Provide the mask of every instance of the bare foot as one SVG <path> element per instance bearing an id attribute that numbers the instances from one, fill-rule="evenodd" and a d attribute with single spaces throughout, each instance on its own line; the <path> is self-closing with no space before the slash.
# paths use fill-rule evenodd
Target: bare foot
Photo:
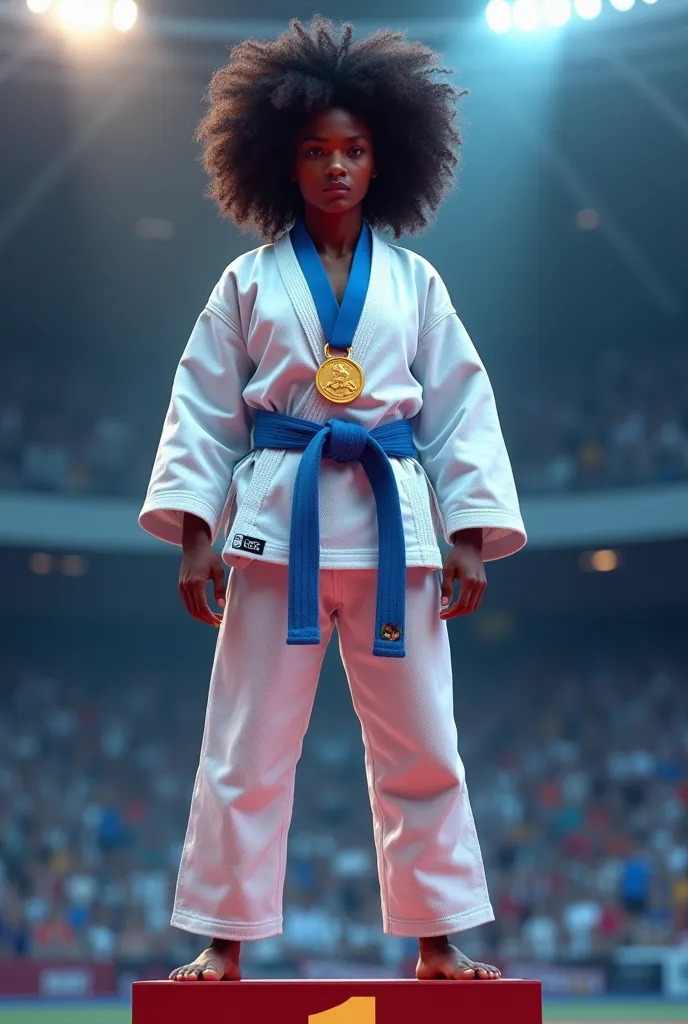
<path id="1" fill-rule="evenodd" d="M 241 973 L 239 961 L 241 943 L 237 941 L 214 939 L 211 946 L 207 949 L 192 963 L 176 969 L 169 975 L 169 980 L 178 981 L 195 981 L 199 980 L 212 981 L 241 981 Z"/>
<path id="2" fill-rule="evenodd" d="M 419 938 L 420 955 L 416 969 L 417 980 L 445 979 L 458 980 L 495 980 L 501 977 L 500 971 L 488 964 L 473 961 L 454 946 L 449 943 L 446 937 Z"/>

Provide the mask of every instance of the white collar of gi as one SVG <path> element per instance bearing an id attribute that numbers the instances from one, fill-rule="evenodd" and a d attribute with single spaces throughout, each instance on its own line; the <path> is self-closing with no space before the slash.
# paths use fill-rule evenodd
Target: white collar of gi
<path id="1" fill-rule="evenodd" d="M 311 292 L 293 248 L 288 230 L 274 244 L 275 257 L 280 274 L 297 316 L 303 327 L 309 344 L 319 365 L 323 360 L 325 339 Z M 352 343 L 351 358 L 361 360 L 373 335 L 379 312 L 381 296 L 387 293 L 387 278 L 389 270 L 389 255 L 387 242 L 371 229 L 372 246 L 370 282 L 361 316 Z"/>

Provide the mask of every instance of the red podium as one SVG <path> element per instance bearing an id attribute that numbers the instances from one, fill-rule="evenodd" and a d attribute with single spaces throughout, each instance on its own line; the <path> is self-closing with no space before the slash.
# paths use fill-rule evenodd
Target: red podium
<path id="1" fill-rule="evenodd" d="M 501 979 L 497 981 L 429 981 L 401 980 L 361 981 L 307 981 L 175 982 L 166 981 L 136 982 L 133 986 L 133 1024 L 204 1024 L 215 1021 L 236 1024 L 542 1024 L 541 982 L 533 980 Z"/>

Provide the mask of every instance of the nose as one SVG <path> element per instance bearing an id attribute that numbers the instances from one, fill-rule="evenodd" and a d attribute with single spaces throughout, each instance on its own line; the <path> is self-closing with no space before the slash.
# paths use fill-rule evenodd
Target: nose
<path id="1" fill-rule="evenodd" d="M 329 177 L 336 179 L 346 175 L 346 169 L 344 168 L 342 159 L 339 153 L 332 154 L 332 158 L 327 168 L 327 173 Z"/>

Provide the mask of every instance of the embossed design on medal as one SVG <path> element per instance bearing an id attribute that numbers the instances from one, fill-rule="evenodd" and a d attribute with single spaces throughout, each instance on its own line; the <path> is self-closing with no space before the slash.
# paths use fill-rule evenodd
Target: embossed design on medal
<path id="1" fill-rule="evenodd" d="M 402 629 L 400 626 L 391 624 L 384 624 L 380 630 L 380 635 L 383 640 L 394 642 L 400 640 L 402 633 Z"/>
<path id="2" fill-rule="evenodd" d="M 320 366 L 316 374 L 316 386 L 320 394 L 331 402 L 339 404 L 345 404 L 353 401 L 362 394 L 365 384 L 365 377 L 362 367 L 350 357 L 351 347 L 347 348 L 344 352 L 334 356 L 330 355 L 330 344 L 325 344 L 325 360 Z"/>

